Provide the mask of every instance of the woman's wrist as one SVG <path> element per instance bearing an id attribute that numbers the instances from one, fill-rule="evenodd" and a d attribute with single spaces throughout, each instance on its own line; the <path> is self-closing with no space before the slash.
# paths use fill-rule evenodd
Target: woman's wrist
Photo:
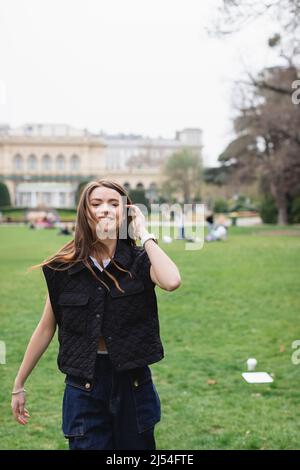
<path id="1" fill-rule="evenodd" d="M 24 388 L 25 382 L 23 382 L 19 380 L 15 380 L 13 388 L 13 391 L 18 390 Z"/>
<path id="2" fill-rule="evenodd" d="M 150 233 L 146 230 L 142 235 L 140 239 L 141 244 L 144 248 L 146 243 L 150 238 L 150 240 L 152 239 L 157 245 L 158 243 L 157 239 L 154 233 Z"/>
<path id="3" fill-rule="evenodd" d="M 13 395 L 17 395 L 21 393 L 25 393 L 26 391 L 26 389 L 22 387 L 23 388 L 18 389 L 18 390 L 14 388 L 14 390 L 10 393 Z"/>
<path id="4" fill-rule="evenodd" d="M 144 236 L 149 234 L 149 233 L 146 227 L 142 227 L 139 232 L 138 234 L 138 238 L 141 240 Z"/>

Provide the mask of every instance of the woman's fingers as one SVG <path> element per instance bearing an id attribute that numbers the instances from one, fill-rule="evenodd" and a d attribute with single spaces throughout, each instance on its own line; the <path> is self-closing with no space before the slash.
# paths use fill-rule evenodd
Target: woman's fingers
<path id="1" fill-rule="evenodd" d="M 18 421 L 19 423 L 24 425 L 27 424 L 28 420 L 30 417 L 30 416 L 27 410 L 24 409 L 22 413 L 19 413 L 18 417 Z"/>
<path id="2" fill-rule="evenodd" d="M 12 408 L 12 412 L 14 417 L 17 422 L 18 420 L 19 412 L 19 408 L 17 403 L 13 403 Z"/>
<path id="3" fill-rule="evenodd" d="M 14 413 L 15 418 L 18 423 L 21 424 L 26 424 L 26 419 L 28 419 L 24 417 L 20 412 L 18 408 L 17 408 L 15 412 Z"/>
<path id="4" fill-rule="evenodd" d="M 27 420 L 21 416 L 18 416 L 17 420 L 20 424 L 25 425 L 27 424 Z"/>
<path id="5" fill-rule="evenodd" d="M 137 217 L 141 217 L 143 220 L 145 217 L 144 215 L 138 206 L 132 205 L 127 205 L 129 204 L 125 205 L 130 208 L 132 211 L 128 214 L 135 218 Z"/>
<path id="6" fill-rule="evenodd" d="M 21 415 L 25 414 L 24 413 L 25 400 L 24 399 L 20 399 L 19 404 L 19 414 Z"/>
<path id="7" fill-rule="evenodd" d="M 133 205 L 127 204 L 126 203 L 126 207 L 129 207 L 132 211 L 133 209 L 133 213 L 134 212 L 139 209 L 138 207 L 132 204 Z"/>
<path id="8" fill-rule="evenodd" d="M 12 409 L 13 415 L 15 419 L 18 423 L 22 425 L 26 425 L 30 416 L 29 412 L 28 411 L 25 407 L 25 401 L 26 400 L 22 399 L 21 400 L 16 402 L 12 404 Z"/>

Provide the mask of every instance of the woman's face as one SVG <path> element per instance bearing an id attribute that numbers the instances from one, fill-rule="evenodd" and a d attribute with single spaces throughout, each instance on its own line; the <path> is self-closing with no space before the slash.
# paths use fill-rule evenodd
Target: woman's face
<path id="1" fill-rule="evenodd" d="M 122 222 L 123 208 L 122 197 L 116 190 L 102 186 L 94 189 L 90 194 L 89 201 L 90 209 L 98 221 L 97 226 L 97 234 L 99 238 L 117 238 L 118 230 Z M 126 202 L 126 197 L 122 196 L 125 198 L 124 202 Z"/>

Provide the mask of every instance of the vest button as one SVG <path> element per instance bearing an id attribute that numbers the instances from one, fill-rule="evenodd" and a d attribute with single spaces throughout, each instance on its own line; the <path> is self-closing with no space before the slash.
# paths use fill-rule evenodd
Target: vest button
<path id="1" fill-rule="evenodd" d="M 103 289 L 102 288 L 100 285 L 98 288 L 99 291 Z"/>
<path id="2" fill-rule="evenodd" d="M 90 385 L 91 387 L 90 383 L 87 382 L 85 385 L 85 386 L 86 389 L 90 389 Z"/>
<path id="3" fill-rule="evenodd" d="M 139 379 L 135 379 L 134 382 L 134 386 L 137 387 L 139 385 L 138 380 Z"/>
<path id="4" fill-rule="evenodd" d="M 100 314 L 96 314 L 96 317 L 99 318 L 100 318 Z"/>

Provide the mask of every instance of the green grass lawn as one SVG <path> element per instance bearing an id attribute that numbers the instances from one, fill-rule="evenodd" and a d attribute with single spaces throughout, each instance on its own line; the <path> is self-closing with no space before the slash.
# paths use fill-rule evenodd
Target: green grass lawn
<path id="1" fill-rule="evenodd" d="M 176 241 L 169 245 L 160 244 L 177 264 L 182 275 L 182 286 L 174 292 L 168 292 L 155 288 L 158 296 L 161 334 L 166 358 L 150 367 L 161 399 L 162 418 L 156 427 L 157 449 L 299 449 L 300 395 L 300 367 L 292 364 L 292 342 L 300 337 L 299 309 L 300 305 L 300 243 L 299 228 L 264 226 L 252 228 L 231 227 L 227 242 L 205 243 L 203 249 L 196 251 L 185 251 L 183 241 Z M 42 313 L 46 294 L 46 285 L 41 271 L 26 272 L 28 267 L 41 261 L 71 238 L 56 235 L 56 230 L 31 231 L 25 226 L 0 227 L 0 269 L 1 291 L 0 340 L 5 341 L 7 350 L 6 364 L 0 364 L 0 449 L 67 449 L 67 443 L 61 431 L 61 405 L 64 388 L 64 375 L 59 372 L 56 365 L 57 347 L 56 336 L 27 381 L 27 407 L 32 417 L 27 426 L 18 425 L 12 418 L 10 406 L 12 385 L 29 339 Z M 255 385 L 246 383 L 240 374 L 246 370 L 245 360 L 253 355 L 258 361 L 257 371 L 266 371 L 274 375 L 274 383 Z"/>

